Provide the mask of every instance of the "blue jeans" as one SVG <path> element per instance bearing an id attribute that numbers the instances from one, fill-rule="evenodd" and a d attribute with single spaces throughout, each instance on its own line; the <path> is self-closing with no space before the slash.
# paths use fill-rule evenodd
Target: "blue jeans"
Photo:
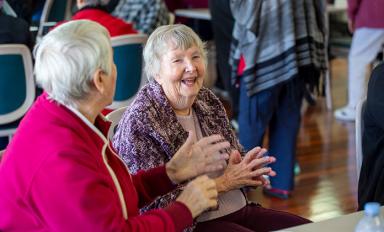
<path id="1" fill-rule="evenodd" d="M 240 142 L 247 151 L 256 146 L 262 146 L 264 135 L 267 129 L 269 129 L 269 147 L 268 145 L 269 154 L 276 157 L 276 163 L 269 165 L 276 171 L 277 175 L 271 178 L 271 183 L 272 187 L 284 190 L 292 190 L 294 186 L 294 170 L 296 146 L 297 137 L 301 119 L 301 106 L 304 89 L 302 80 L 297 77 L 289 81 L 260 92 L 250 97 L 247 96 L 245 86 L 241 81 L 240 93 L 239 112 L 238 123 L 239 121 L 239 136 Z"/>

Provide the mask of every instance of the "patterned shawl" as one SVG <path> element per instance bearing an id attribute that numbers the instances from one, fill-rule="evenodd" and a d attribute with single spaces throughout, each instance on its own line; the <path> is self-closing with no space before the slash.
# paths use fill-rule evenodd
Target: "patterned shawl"
<path id="1" fill-rule="evenodd" d="M 230 63 L 232 66 L 232 83 L 239 83 L 239 77 L 244 78 L 248 96 L 251 96 L 259 92 L 289 80 L 297 76 L 300 67 L 311 65 L 317 69 L 323 71 L 327 69 L 327 56 L 325 46 L 325 1 L 319 0 L 233 0 L 231 3 L 231 9 L 235 19 L 235 23 L 231 48 Z M 237 72 L 241 55 L 245 60 L 245 69 L 240 77 Z M 319 82 L 319 75 L 318 77 L 305 79 L 305 82 L 317 86 Z"/>

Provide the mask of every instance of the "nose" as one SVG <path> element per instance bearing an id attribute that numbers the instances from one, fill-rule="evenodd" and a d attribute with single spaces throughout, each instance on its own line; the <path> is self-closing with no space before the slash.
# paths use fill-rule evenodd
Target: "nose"
<path id="1" fill-rule="evenodd" d="M 194 72 L 196 69 L 195 64 L 191 61 L 193 60 L 188 59 L 186 60 L 186 64 L 185 71 L 188 72 Z"/>

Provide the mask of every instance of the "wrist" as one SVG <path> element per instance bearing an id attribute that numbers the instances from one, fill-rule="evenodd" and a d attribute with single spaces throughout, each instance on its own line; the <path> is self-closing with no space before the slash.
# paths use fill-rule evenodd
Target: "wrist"
<path id="1" fill-rule="evenodd" d="M 225 179 L 224 175 L 221 175 L 221 176 L 214 179 L 218 193 L 220 193 L 228 191 L 227 188 Z"/>
<path id="2" fill-rule="evenodd" d="M 172 165 L 170 162 L 167 162 L 165 166 L 165 168 L 168 178 L 170 179 L 172 183 L 177 184 L 179 183 L 179 181 L 177 177 L 176 170 Z"/>

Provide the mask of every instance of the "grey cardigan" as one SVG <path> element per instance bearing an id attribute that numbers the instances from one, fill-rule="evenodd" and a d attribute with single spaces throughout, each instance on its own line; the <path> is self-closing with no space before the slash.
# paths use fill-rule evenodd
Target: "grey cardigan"
<path id="1" fill-rule="evenodd" d="M 115 135 L 113 139 L 113 146 L 122 157 L 131 172 L 136 173 L 140 170 L 146 170 L 166 163 L 174 155 L 187 139 L 188 133 L 178 121 L 176 115 L 173 110 L 161 87 L 156 81 L 152 81 L 142 88 L 139 92 L 135 100 L 129 108 L 124 114 L 122 119 L 119 124 Z M 225 139 L 231 143 L 232 148 L 240 151 L 241 147 L 236 138 L 229 123 L 224 107 L 217 97 L 208 89 L 203 87 L 200 91 L 192 107 L 195 112 L 201 128 L 204 137 L 214 134 L 221 134 Z M 178 190 L 158 198 L 150 205 L 143 209 L 145 211 L 150 209 L 166 207 L 171 201 L 175 200 L 180 190 Z"/>

